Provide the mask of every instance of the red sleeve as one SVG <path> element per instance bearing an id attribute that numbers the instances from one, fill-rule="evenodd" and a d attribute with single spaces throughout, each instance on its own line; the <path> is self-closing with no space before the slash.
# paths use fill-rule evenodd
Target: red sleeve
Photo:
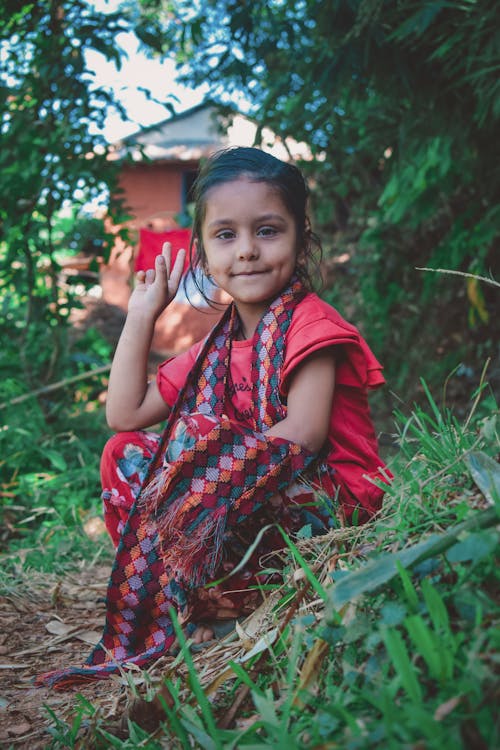
<path id="1" fill-rule="evenodd" d="M 162 397 L 169 406 L 173 406 L 177 398 L 178 393 L 184 385 L 188 375 L 192 368 L 203 342 L 201 341 L 193 345 L 190 349 L 183 353 L 167 360 L 159 365 L 156 378 L 159 391 Z"/>
<path id="2" fill-rule="evenodd" d="M 299 304 L 294 312 L 291 324 L 286 337 L 286 352 L 282 375 L 281 391 L 286 395 L 291 375 L 296 367 L 314 352 L 329 347 L 335 347 L 334 355 L 336 360 L 336 384 L 367 389 L 376 388 L 385 382 L 382 372 L 382 367 L 356 328 L 342 318 L 336 310 L 313 294 L 309 294 Z"/>

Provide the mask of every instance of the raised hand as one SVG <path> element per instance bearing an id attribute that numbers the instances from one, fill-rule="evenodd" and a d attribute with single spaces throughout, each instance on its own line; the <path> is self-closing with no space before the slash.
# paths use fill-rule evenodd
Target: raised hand
<path id="1" fill-rule="evenodd" d="M 186 252 L 180 249 L 177 255 L 173 267 L 171 267 L 171 246 L 169 242 L 163 243 L 162 254 L 155 258 L 155 268 L 144 271 L 139 271 L 136 276 L 136 284 L 129 301 L 128 309 L 129 313 L 135 311 L 150 315 L 156 319 L 174 298 L 179 286 L 183 271 Z"/>

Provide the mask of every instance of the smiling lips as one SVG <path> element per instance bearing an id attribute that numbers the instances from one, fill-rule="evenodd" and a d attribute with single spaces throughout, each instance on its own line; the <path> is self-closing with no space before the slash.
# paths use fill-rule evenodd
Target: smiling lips
<path id="1" fill-rule="evenodd" d="M 237 273 L 233 273 L 233 277 L 245 276 L 246 277 L 248 276 L 261 275 L 267 272 L 264 270 L 253 270 L 251 271 L 242 271 Z"/>

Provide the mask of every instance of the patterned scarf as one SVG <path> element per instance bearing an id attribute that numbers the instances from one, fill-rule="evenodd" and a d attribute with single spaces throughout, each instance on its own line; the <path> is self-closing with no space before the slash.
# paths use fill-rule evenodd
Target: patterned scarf
<path id="1" fill-rule="evenodd" d="M 81 668 L 71 668 L 42 675 L 36 681 L 60 688 L 92 679 L 104 678 L 130 663 L 142 667 L 167 652 L 176 638 L 169 611 L 175 608 L 181 623 L 187 623 L 189 590 L 207 583 L 214 575 L 222 559 L 225 528 L 244 522 L 273 496 L 294 482 L 315 457 L 300 446 L 280 438 L 264 437 L 267 429 L 285 416 L 286 411 L 279 399 L 279 381 L 284 349 L 284 340 L 295 306 L 306 292 L 299 282 L 295 282 L 270 305 L 260 322 L 253 339 L 252 369 L 254 416 L 251 430 L 235 425 L 224 414 L 232 342 L 240 321 L 232 304 L 208 337 L 172 410 L 142 491 L 130 514 L 121 537 L 107 590 L 107 614 L 102 638 Z"/>

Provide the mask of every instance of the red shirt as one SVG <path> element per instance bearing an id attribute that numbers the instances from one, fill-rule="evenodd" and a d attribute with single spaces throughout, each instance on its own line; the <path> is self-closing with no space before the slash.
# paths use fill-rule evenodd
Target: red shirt
<path id="1" fill-rule="evenodd" d="M 335 387 L 328 439 L 326 462 L 334 469 L 334 482 L 340 489 L 340 496 L 348 517 L 359 503 L 369 516 L 380 507 L 383 491 L 365 478 L 366 474 L 375 476 L 383 463 L 379 457 L 376 436 L 369 410 L 367 391 L 383 384 L 382 368 L 356 328 L 348 322 L 333 308 L 311 292 L 295 307 L 291 323 L 285 336 L 285 354 L 281 373 L 280 394 L 285 402 L 294 370 L 307 356 L 321 349 L 331 347 L 336 364 Z M 233 341 L 229 377 L 229 398 L 225 406 L 226 415 L 250 427 L 249 416 L 252 412 L 252 395 L 251 373 L 252 339 L 242 341 Z M 157 376 L 159 390 L 166 403 L 172 406 L 194 363 L 203 342 L 198 342 L 186 352 L 161 364 Z"/>

